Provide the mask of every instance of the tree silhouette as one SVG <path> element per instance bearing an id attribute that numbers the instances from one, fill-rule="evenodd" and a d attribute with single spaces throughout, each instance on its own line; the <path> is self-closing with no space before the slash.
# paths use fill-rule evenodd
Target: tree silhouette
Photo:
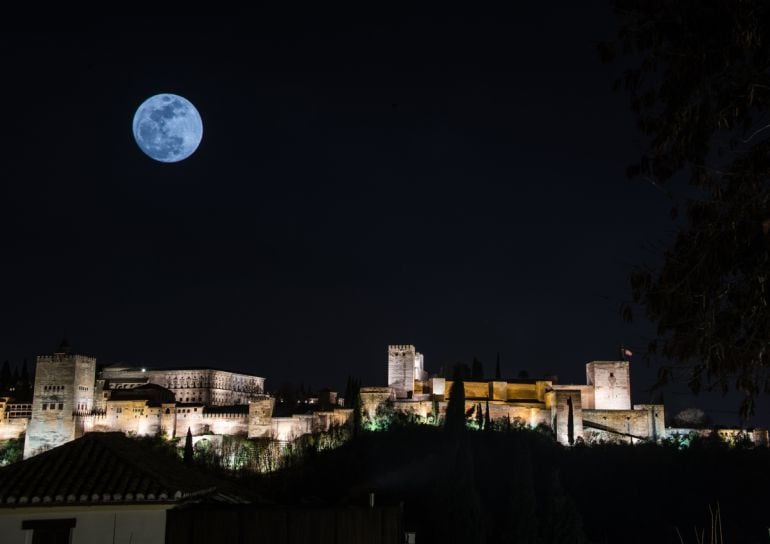
<path id="1" fill-rule="evenodd" d="M 353 380 L 351 388 L 352 400 L 352 404 L 351 408 L 353 409 L 352 419 L 353 423 L 353 436 L 356 437 L 360 435 L 362 427 L 363 413 L 362 401 L 360 393 L 360 382 L 357 380 Z"/>
<path id="2" fill-rule="evenodd" d="M 582 544 L 586 541 L 582 526 L 582 520 L 574 502 L 565 492 L 561 484 L 558 471 L 554 469 L 550 471 L 546 499 L 546 504 L 540 526 L 541 544 Z"/>
<path id="3" fill-rule="evenodd" d="M 183 462 L 187 464 L 191 464 L 193 460 L 193 442 L 192 435 L 190 426 L 188 430 L 186 435 L 183 456 Z"/>
<path id="4" fill-rule="evenodd" d="M 12 375 L 9 362 L 7 360 L 2 363 L 2 369 L 0 369 L 0 390 L 5 390 L 11 385 Z"/>
<path id="5" fill-rule="evenodd" d="M 476 423 L 478 430 L 482 430 L 483 429 L 484 417 L 482 407 L 481 408 L 481 403 L 477 403 L 476 407 L 475 416 Z"/>
<path id="6" fill-rule="evenodd" d="M 436 542 L 481 544 L 486 541 L 483 523 L 483 513 L 472 453 L 467 442 L 461 442 L 450 448 L 447 453 L 447 458 L 445 462 L 445 477 L 439 488 L 437 509 L 440 515 L 434 522 Z"/>
<path id="7" fill-rule="evenodd" d="M 480 361 L 474 356 L 472 364 L 471 379 L 475 381 L 482 381 L 484 378 L 483 365 L 481 361 Z"/>
<path id="8" fill-rule="evenodd" d="M 536 544 L 538 529 L 536 511 L 536 500 L 531 453 L 527 444 L 521 437 L 517 437 L 513 447 L 510 469 L 509 501 L 507 522 L 503 530 L 502 541 L 518 544 Z"/>
<path id="9" fill-rule="evenodd" d="M 726 0 L 681 1 L 613 0 L 621 24 L 615 40 L 600 45 L 599 52 L 605 63 L 625 54 L 623 76 L 616 83 L 629 93 L 631 106 L 647 145 L 638 162 L 629 168 L 629 175 L 650 183 L 671 198 L 678 234 L 655 267 L 639 266 L 629 277 L 634 301 L 657 327 L 657 337 L 647 345 L 647 358 L 659 356 L 674 363 L 660 366 L 660 386 L 681 374 L 695 393 L 704 388 L 735 389 L 743 394 L 740 410 L 745 418 L 753 413 L 757 396 L 770 390 L 770 354 L 766 340 L 770 335 L 770 292 L 766 283 L 770 254 L 770 131 L 765 112 L 770 110 L 770 4 L 763 0 L 733 2 Z M 690 186 L 683 195 L 674 195 L 672 181 L 684 175 Z M 623 318 L 633 319 L 633 306 L 623 306 Z M 680 206 L 686 212 L 683 220 L 678 218 Z"/>
<path id="10" fill-rule="evenodd" d="M 25 386 L 29 386 L 30 382 L 30 378 L 27 363 L 27 359 L 25 358 L 24 357 L 21 372 L 20 379 Z"/>
<path id="11" fill-rule="evenodd" d="M 570 445 L 574 445 L 574 419 L 573 404 L 572 397 L 568 397 L 567 401 L 568 409 L 567 429 L 568 441 Z"/>
<path id="12" fill-rule="evenodd" d="M 455 376 L 450 389 L 450 394 L 446 410 L 446 415 L 444 425 L 445 430 L 450 434 L 456 435 L 463 432 L 465 428 L 465 396 L 464 383 L 461 377 L 461 371 L 455 369 Z"/>
<path id="13" fill-rule="evenodd" d="M 489 401 L 487 398 L 485 408 L 486 408 L 484 416 L 484 431 L 488 431 L 492 430 L 489 408 Z"/>

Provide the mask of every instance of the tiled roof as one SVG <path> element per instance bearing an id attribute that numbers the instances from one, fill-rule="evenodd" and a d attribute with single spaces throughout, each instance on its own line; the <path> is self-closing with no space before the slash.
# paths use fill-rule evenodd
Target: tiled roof
<path id="1" fill-rule="evenodd" d="M 118 389 L 110 390 L 110 395 L 109 400 L 146 400 L 150 406 L 159 406 L 162 404 L 172 404 L 176 403 L 174 393 L 166 388 L 156 384 L 146 384 L 137 387 L 126 389 Z"/>
<path id="2" fill-rule="evenodd" d="M 88 433 L 83 437 L 18 463 L 0 469 L 0 507 L 14 507 L 36 505 L 46 506 L 57 504 L 103 504 L 149 502 L 178 502 L 204 498 L 227 502 L 247 502 L 244 492 L 228 482 L 211 476 L 185 464 L 174 456 L 119 433 Z"/>

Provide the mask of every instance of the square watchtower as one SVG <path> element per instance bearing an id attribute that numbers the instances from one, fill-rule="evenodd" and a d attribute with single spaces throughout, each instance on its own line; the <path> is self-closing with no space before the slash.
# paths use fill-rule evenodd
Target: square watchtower
<path id="1" fill-rule="evenodd" d="M 37 356 L 33 397 L 32 412 L 26 435 L 24 449 L 24 459 L 75 439 L 79 436 L 78 414 L 90 413 L 93 407 L 96 363 L 96 358 L 71 353 L 69 346 L 64 341 L 59 349 L 51 355 Z"/>

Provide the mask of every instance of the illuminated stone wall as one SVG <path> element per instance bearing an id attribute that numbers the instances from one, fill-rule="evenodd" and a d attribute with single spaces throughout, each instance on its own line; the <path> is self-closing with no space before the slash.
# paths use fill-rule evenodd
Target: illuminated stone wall
<path id="1" fill-rule="evenodd" d="M 136 436 L 162 436 L 169 438 L 174 437 L 174 415 L 175 407 L 172 403 L 159 406 L 150 406 L 145 399 L 122 399 L 107 401 L 104 412 L 80 415 L 76 418 L 80 423 L 83 432 L 121 432 Z"/>
<path id="2" fill-rule="evenodd" d="M 633 410 L 584 410 L 583 415 L 586 440 L 590 442 L 600 441 L 619 442 L 636 442 L 640 440 L 658 440 L 666 437 L 664 405 L 635 405 Z"/>
<path id="3" fill-rule="evenodd" d="M 189 427 L 194 436 L 206 434 L 234 435 L 239 434 L 245 436 L 249 433 L 249 414 L 242 411 L 207 413 L 203 405 L 186 405 L 177 407 L 176 422 L 177 436 L 184 437 Z"/>
<path id="4" fill-rule="evenodd" d="M 14 419 L 3 419 L 0 423 L 0 440 L 16 439 L 26 432 L 29 419 L 27 418 L 18 418 Z"/>
<path id="5" fill-rule="evenodd" d="M 6 397 L 0 397 L 0 440 L 16 439 L 26 432 L 30 416 L 31 416 L 32 405 L 27 403 L 22 404 L 10 402 L 11 399 Z"/>
<path id="6" fill-rule="evenodd" d="M 545 399 L 545 393 L 550 388 L 551 382 L 547 380 L 517 381 L 491 381 L 463 381 L 464 389 L 466 398 L 480 400 L 497 400 L 501 401 L 543 403 Z M 448 399 L 453 381 L 442 379 L 443 389 L 442 397 Z M 431 383 L 436 384 L 438 380 L 434 378 Z"/>
<path id="7" fill-rule="evenodd" d="M 423 381 L 427 380 L 427 375 L 424 370 L 424 360 L 422 354 L 418 353 L 413 345 L 390 345 L 388 348 L 388 386 L 394 389 L 397 398 L 405 398 L 409 396 L 414 392 L 415 380 Z"/>
<path id="8" fill-rule="evenodd" d="M 548 402 L 551 407 L 551 427 L 555 433 L 557 441 L 563 444 L 568 445 L 583 439 L 583 415 L 581 393 L 578 389 L 564 389 L 551 392 L 547 394 L 553 398 Z M 570 405 L 571 405 L 573 433 L 572 434 L 572 442 L 570 442 L 569 430 L 570 412 Z"/>
<path id="9" fill-rule="evenodd" d="M 373 419 L 376 415 L 378 407 L 389 401 L 394 401 L 396 397 L 394 389 L 387 387 L 361 387 L 360 394 L 362 405 L 363 416 L 369 419 Z"/>
<path id="10" fill-rule="evenodd" d="M 56 353 L 49 356 L 38 356 L 35 377 L 32 412 L 25 441 L 24 458 L 63 444 L 77 438 L 81 431 L 76 414 L 90 412 L 93 406 L 93 401 L 96 363 L 95 358 L 65 353 Z"/>
<path id="11" fill-rule="evenodd" d="M 583 410 L 596 408 L 595 407 L 594 385 L 567 385 L 549 384 L 548 390 L 553 391 L 568 390 L 575 391 L 579 391 L 581 396 L 581 403 Z"/>
<path id="12" fill-rule="evenodd" d="M 248 423 L 247 433 L 250 438 L 261 437 L 266 437 L 270 435 L 272 431 L 271 424 L 271 420 L 273 412 L 275 400 L 274 398 L 266 396 L 252 399 L 249 404 Z"/>
<path id="13" fill-rule="evenodd" d="M 217 406 L 248 404 L 250 396 L 263 394 L 265 378 L 256 376 L 208 368 L 200 369 L 176 369 L 170 370 L 148 369 L 113 365 L 104 369 L 100 374 L 100 379 L 106 380 L 109 388 L 128 388 L 147 383 L 152 383 L 167 388 L 173 392 L 179 403 L 200 403 Z"/>
<path id="14" fill-rule="evenodd" d="M 586 364 L 587 385 L 594 386 L 594 407 L 598 410 L 631 410 L 630 376 L 629 361 L 594 361 Z"/>

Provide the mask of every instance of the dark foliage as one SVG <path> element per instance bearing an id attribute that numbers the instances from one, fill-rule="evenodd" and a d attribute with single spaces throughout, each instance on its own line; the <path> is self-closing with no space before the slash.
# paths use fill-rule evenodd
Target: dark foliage
<path id="1" fill-rule="evenodd" d="M 6 360 L 0 368 L 0 396 L 5 396 L 10 398 L 11 402 L 18 403 L 31 402 L 33 390 L 33 382 L 30 380 L 26 365 L 26 358 L 23 363 L 21 374 L 19 370 L 19 365 L 15 365 L 11 371 L 11 364 Z"/>
<path id="2" fill-rule="evenodd" d="M 348 376 L 345 391 L 345 399 L 346 407 L 353 408 L 352 427 L 353 436 L 358 436 L 362 429 L 363 419 L 363 410 L 362 401 L 360 395 L 361 384 L 360 380 Z"/>
<path id="3" fill-rule="evenodd" d="M 2 467 L 22 460 L 24 443 L 25 439 L 25 434 L 21 434 L 19 437 L 14 439 L 0 440 L 0 467 Z"/>
<path id="4" fill-rule="evenodd" d="M 483 363 L 474 356 L 472 363 L 471 372 L 471 379 L 475 381 L 480 381 L 484 379 Z"/>
<path id="5" fill-rule="evenodd" d="M 460 372 L 455 372 L 455 377 L 450 390 L 450 396 L 447 404 L 444 424 L 444 428 L 448 434 L 457 436 L 465 430 L 466 417 L 465 408 L 465 398 L 464 383 L 460 376 Z"/>
<path id="6" fill-rule="evenodd" d="M 770 4 L 762 0 L 733 1 L 729 0 L 613 0 L 622 25 L 614 41 L 600 45 L 600 55 L 608 63 L 623 54 L 627 69 L 617 83 L 628 92 L 641 131 L 649 140 L 640 161 L 629 168 L 630 175 L 647 181 L 671 195 L 672 181 L 685 176 L 690 186 L 681 205 L 675 202 L 672 216 L 676 218 L 680 205 L 686 211 L 675 240 L 663 256 L 662 265 L 655 268 L 640 267 L 630 275 L 634 302 L 643 305 L 647 316 L 657 325 L 657 338 L 648 345 L 648 357 L 659 355 L 675 364 L 660 367 L 660 384 L 684 374 L 694 392 L 707 388 L 735 389 L 743 393 L 742 415 L 752 415 L 757 395 L 770 391 L 770 319 L 768 285 L 770 257 L 770 77 Z M 622 309 L 625 319 L 633 317 L 630 305 Z"/>
<path id="7" fill-rule="evenodd" d="M 703 439 L 688 449 L 651 445 L 621 446 L 613 445 L 561 447 L 545 434 L 516 428 L 506 432 L 472 433 L 460 443 L 433 426 L 406 425 L 384 432 L 366 433 L 334 450 L 319 452 L 286 470 L 253 478 L 253 484 L 268 499 L 283 503 L 329 502 L 334 504 L 365 503 L 369 492 L 375 492 L 379 500 L 404 501 L 405 529 L 416 531 L 420 543 L 471 542 L 527 542 L 577 544 L 586 542 L 661 543 L 680 544 L 675 528 L 691 534 L 693 527 L 703 527 L 708 506 L 720 503 L 726 542 L 766 542 L 767 501 L 766 490 L 770 484 L 770 450 L 731 448 Z"/>
<path id="8" fill-rule="evenodd" d="M 12 374 L 8 360 L 4 361 L 0 370 L 0 390 L 5 391 L 12 383 Z"/>
<path id="9" fill-rule="evenodd" d="M 304 383 L 297 384 L 295 383 L 285 382 L 273 393 L 276 398 L 276 402 L 274 408 L 274 414 L 279 417 L 286 417 L 297 414 L 307 413 L 311 410 L 311 406 L 308 400 L 315 395 L 311 390 L 306 389 Z"/>

